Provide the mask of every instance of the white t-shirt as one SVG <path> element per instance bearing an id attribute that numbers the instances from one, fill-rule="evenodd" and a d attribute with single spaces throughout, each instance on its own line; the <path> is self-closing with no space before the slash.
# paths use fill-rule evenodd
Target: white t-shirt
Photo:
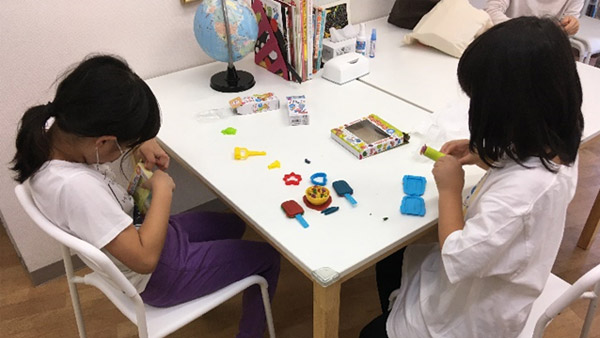
<path id="1" fill-rule="evenodd" d="M 525 16 L 535 16 L 542 17 L 546 16 L 555 17 L 559 20 L 566 16 L 572 16 L 579 18 L 584 4 L 584 0 L 488 0 L 485 9 L 491 17 L 494 24 L 500 23 L 516 17 Z"/>
<path id="2" fill-rule="evenodd" d="M 439 244 L 409 246 L 405 252 L 401 288 L 395 291 L 390 298 L 396 297 L 387 324 L 387 332 L 390 338 L 405 337 L 442 337 L 446 338 L 495 337 L 516 337 L 523 328 L 535 299 L 539 296 L 549 275 L 562 239 L 567 207 L 575 192 L 577 177 L 577 162 L 570 167 L 561 165 L 557 175 L 547 171 L 536 157 L 524 162 L 533 169 L 526 169 L 511 161 L 505 162 L 502 168 L 489 170 L 480 183 L 479 193 L 471 196 L 465 217 L 466 221 L 463 230 L 455 231 L 448 236 L 440 253 Z"/>
<path id="3" fill-rule="evenodd" d="M 42 213 L 55 224 L 67 232 L 85 241 L 102 250 L 112 260 L 139 292 L 144 290 L 151 274 L 140 274 L 133 271 L 111 255 L 102 248 L 132 223 L 133 200 L 121 186 L 114 181 L 114 175 L 107 165 L 100 165 L 100 172 L 90 165 L 57 160 L 52 160 L 45 163 L 42 167 L 30 180 L 34 201 Z M 80 257 L 85 261 L 85 257 Z"/>

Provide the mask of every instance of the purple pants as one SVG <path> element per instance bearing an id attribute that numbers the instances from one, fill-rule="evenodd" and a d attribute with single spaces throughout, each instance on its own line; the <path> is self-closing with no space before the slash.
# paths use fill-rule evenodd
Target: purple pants
<path id="1" fill-rule="evenodd" d="M 211 293 L 248 276 L 258 274 L 267 280 L 270 299 L 273 299 L 277 284 L 280 267 L 280 255 L 267 243 L 241 240 L 245 227 L 244 222 L 234 214 L 207 212 L 190 212 L 171 216 L 163 250 L 158 264 L 141 296 L 144 302 L 152 306 L 163 307 L 173 306 Z M 239 333 L 236 337 L 263 337 L 266 327 L 266 320 L 259 285 L 253 285 L 244 291 L 242 317 L 239 324 Z"/>

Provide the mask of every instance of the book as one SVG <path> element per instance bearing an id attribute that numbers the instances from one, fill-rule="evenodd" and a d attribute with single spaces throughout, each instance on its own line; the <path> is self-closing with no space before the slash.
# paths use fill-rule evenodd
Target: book
<path id="1" fill-rule="evenodd" d="M 341 29 L 351 23 L 350 16 L 350 11 L 349 2 L 346 0 L 337 1 L 317 0 L 316 4 L 324 8 L 326 12 L 325 29 L 324 38 L 329 38 L 330 36 L 329 30 L 333 27 L 337 29 Z"/>
<path id="2" fill-rule="evenodd" d="M 149 209 L 152 196 L 151 195 L 151 191 L 142 187 L 145 182 L 151 178 L 153 174 L 150 170 L 146 169 L 144 163 L 140 161 L 135 164 L 131 177 L 128 184 L 127 191 L 133 198 L 135 206 L 141 215 L 145 215 Z"/>

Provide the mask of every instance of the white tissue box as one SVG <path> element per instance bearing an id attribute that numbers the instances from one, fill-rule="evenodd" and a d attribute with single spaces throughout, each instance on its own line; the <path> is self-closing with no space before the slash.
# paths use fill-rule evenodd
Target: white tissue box
<path id="1" fill-rule="evenodd" d="M 348 53 L 355 52 L 356 44 L 356 38 L 352 38 L 344 40 L 337 42 L 332 42 L 331 39 L 323 39 L 322 59 L 324 62 L 329 60 L 337 56 L 342 55 Z"/>

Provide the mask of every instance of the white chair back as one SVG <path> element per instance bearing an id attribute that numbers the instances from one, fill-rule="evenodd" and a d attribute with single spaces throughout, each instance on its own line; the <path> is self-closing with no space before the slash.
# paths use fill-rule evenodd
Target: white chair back
<path id="1" fill-rule="evenodd" d="M 569 305 L 576 300 L 582 298 L 590 300 L 586 317 L 582 329 L 580 337 L 584 338 L 588 336 L 589 332 L 597 305 L 598 299 L 600 292 L 600 264 L 589 271 L 581 277 L 554 301 L 548 306 L 538 319 L 533 335 L 534 338 L 541 338 L 546 327 L 550 322 L 554 318 Z"/>
<path id="2" fill-rule="evenodd" d="M 55 225 L 43 215 L 36 205 L 31 193 L 31 189 L 28 181 L 14 188 L 19 201 L 27 213 L 38 226 L 47 234 L 55 240 L 73 251 L 93 270 L 111 280 L 115 287 L 119 288 L 122 292 L 131 297 L 136 295 L 137 291 L 116 266 L 102 251 L 87 242 L 67 233 Z"/>
<path id="3" fill-rule="evenodd" d="M 91 285 L 97 288 L 130 320 L 138 326 L 138 333 L 140 337 L 163 337 L 180 328 L 253 285 L 260 285 L 261 292 L 269 336 L 275 338 L 275 334 L 268 292 L 268 283 L 262 276 L 254 275 L 244 278 L 208 295 L 174 306 L 166 308 L 157 308 L 144 304 L 136 289 L 109 258 L 102 251 L 88 243 L 62 230 L 45 217 L 35 204 L 28 180 L 26 182 L 15 187 L 15 194 L 26 212 L 41 229 L 60 244 L 61 248 L 71 297 L 80 338 L 86 337 L 83 319 L 76 283 Z M 80 257 L 94 272 L 81 277 L 75 275 L 73 270 L 70 249 L 77 253 Z"/>

